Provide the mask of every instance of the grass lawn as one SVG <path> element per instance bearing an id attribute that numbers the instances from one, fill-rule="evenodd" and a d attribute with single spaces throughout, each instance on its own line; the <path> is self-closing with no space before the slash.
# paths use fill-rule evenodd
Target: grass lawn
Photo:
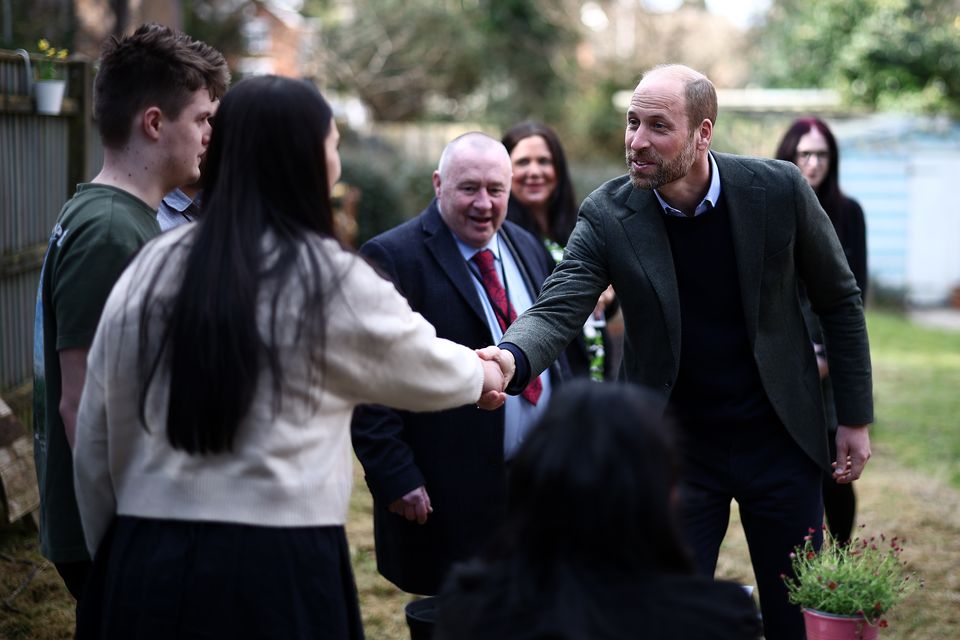
<path id="1" fill-rule="evenodd" d="M 890 449 L 904 465 L 946 480 L 960 489 L 960 332 L 926 329 L 910 323 L 900 315 L 871 311 L 867 316 L 874 372 L 875 424 L 872 428 L 872 438 Z"/>
<path id="2" fill-rule="evenodd" d="M 863 479 L 857 483 L 859 521 L 865 523 L 868 535 L 879 531 L 908 538 L 904 559 L 926 580 L 926 588 L 891 613 L 891 628 L 883 630 L 883 640 L 927 640 L 960 637 L 960 491 L 960 333 L 919 328 L 897 315 L 872 310 L 867 317 L 873 356 L 877 422 L 872 429 L 874 456 Z M 27 526 L 0 528 L 0 639 L 50 640 L 71 637 L 73 606 L 54 569 L 37 554 L 35 533 Z M 409 598 L 376 574 L 370 498 L 358 467 L 347 529 L 368 640 L 398 640 L 408 638 L 402 611 Z M 718 575 L 754 584 L 736 513 L 721 551 Z"/>

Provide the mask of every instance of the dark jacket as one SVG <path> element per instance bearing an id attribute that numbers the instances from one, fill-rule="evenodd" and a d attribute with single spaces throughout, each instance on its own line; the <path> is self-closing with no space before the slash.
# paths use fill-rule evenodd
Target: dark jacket
<path id="1" fill-rule="evenodd" d="M 713 153 L 719 168 L 722 193 L 728 205 L 747 334 L 763 387 L 778 417 L 797 444 L 824 470 L 831 470 L 818 370 L 801 309 L 797 281 L 802 280 L 825 335 L 838 419 L 844 425 L 863 425 L 873 421 L 870 355 L 859 289 L 830 222 L 811 189 L 793 163 Z M 578 332 L 601 291 L 611 282 L 616 290 L 626 324 L 623 372 L 627 381 L 658 390 L 666 407 L 679 370 L 681 314 L 676 276 L 662 209 L 652 191 L 634 188 L 626 175 L 604 184 L 587 197 L 561 263 L 547 281 L 540 299 L 509 328 L 502 341 L 516 344 L 528 359 L 532 372 L 542 371 Z"/>
<path id="2" fill-rule="evenodd" d="M 367 405 L 355 410 L 352 429 L 354 447 L 374 499 L 374 528 L 378 569 L 382 575 L 405 591 L 422 594 L 436 594 L 452 562 L 475 555 L 502 521 L 505 507 L 504 409 L 489 412 L 468 406 L 437 413 L 414 413 Z M 366 242 L 359 251 L 394 282 L 413 308 L 435 326 L 438 336 L 472 348 L 481 348 L 494 343 L 470 272 L 434 202 L 417 217 Z M 507 221 L 500 230 L 504 248 L 511 248 L 528 280 L 531 295 L 534 299 L 551 267 L 537 238 Z M 387 511 L 389 504 L 419 486 L 425 484 L 434 510 L 424 526 Z M 564 358 L 551 372 L 551 384 L 556 384 L 568 374 Z"/>

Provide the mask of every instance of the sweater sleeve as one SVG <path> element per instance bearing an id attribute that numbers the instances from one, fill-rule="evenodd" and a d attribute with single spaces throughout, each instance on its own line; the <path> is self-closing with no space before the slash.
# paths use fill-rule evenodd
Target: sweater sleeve
<path id="1" fill-rule="evenodd" d="M 414 411 L 435 411 L 475 403 L 481 395 L 483 380 L 481 361 L 472 349 L 438 337 L 432 325 L 412 309 L 391 283 L 382 278 L 364 261 L 351 256 L 351 263 L 340 286 L 341 295 L 332 300 L 328 327 L 326 361 L 327 385 L 330 390 L 359 404 L 372 403 Z"/>

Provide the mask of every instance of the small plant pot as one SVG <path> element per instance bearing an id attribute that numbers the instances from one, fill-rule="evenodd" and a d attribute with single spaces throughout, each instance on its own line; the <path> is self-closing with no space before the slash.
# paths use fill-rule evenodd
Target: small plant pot
<path id="1" fill-rule="evenodd" d="M 38 80 L 35 85 L 35 92 L 37 113 L 45 115 L 59 115 L 61 111 L 65 90 L 66 80 L 58 79 L 60 80 Z"/>
<path id="2" fill-rule="evenodd" d="M 803 613 L 807 640 L 876 640 L 878 633 L 878 628 L 869 624 L 862 616 L 851 616 L 831 614 L 804 608 Z"/>
<path id="3" fill-rule="evenodd" d="M 437 597 L 427 597 L 409 602 L 405 607 L 405 614 L 410 633 L 411 640 L 431 640 L 438 616 Z"/>

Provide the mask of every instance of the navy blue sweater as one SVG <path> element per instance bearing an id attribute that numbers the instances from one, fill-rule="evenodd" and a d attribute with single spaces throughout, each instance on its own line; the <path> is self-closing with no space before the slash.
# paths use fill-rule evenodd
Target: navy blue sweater
<path id="1" fill-rule="evenodd" d="M 722 196 L 715 208 L 696 217 L 665 216 L 664 220 L 671 247 L 678 286 L 681 312 L 681 339 L 679 373 L 670 402 L 681 421 L 692 423 L 736 423 L 768 417 L 773 411 L 762 385 L 747 334 L 731 227 L 725 200 Z"/>

